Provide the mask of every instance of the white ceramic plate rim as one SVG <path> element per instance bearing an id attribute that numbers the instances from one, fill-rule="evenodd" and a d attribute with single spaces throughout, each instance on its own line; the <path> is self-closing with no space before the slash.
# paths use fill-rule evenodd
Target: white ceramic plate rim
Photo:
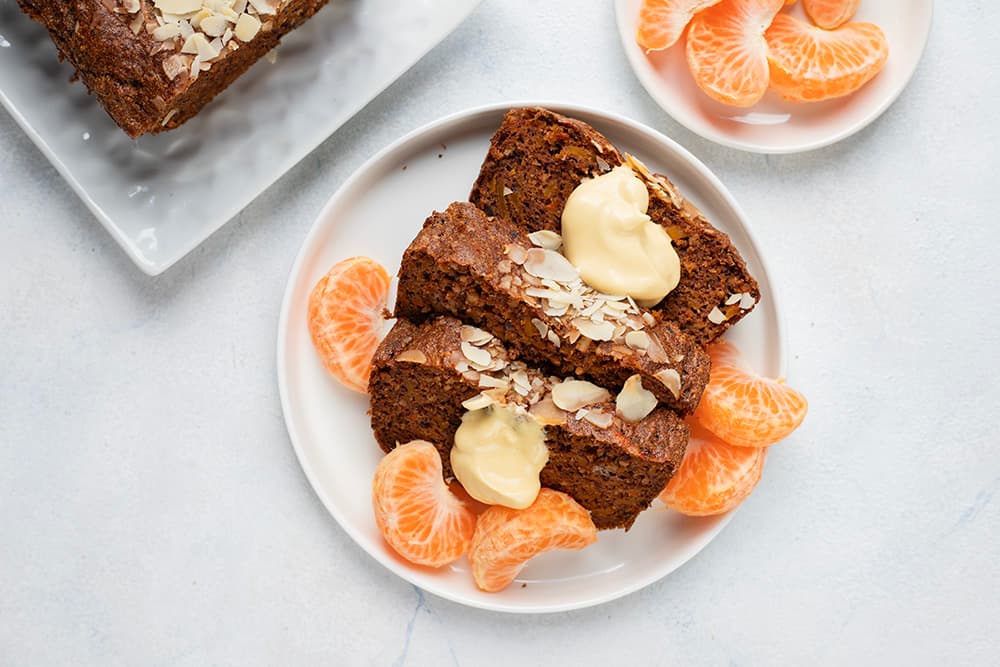
<path id="1" fill-rule="evenodd" d="M 476 0 L 463 12 L 456 13 L 451 24 L 439 40 L 428 43 L 412 60 L 408 62 L 377 92 L 369 97 L 356 99 L 344 117 L 336 116 L 335 121 L 329 124 L 317 124 L 310 135 L 296 144 L 270 176 L 246 201 L 240 200 L 224 209 L 219 215 L 220 223 L 215 226 L 203 228 L 178 245 L 177 252 L 156 262 L 148 259 L 132 238 L 124 233 L 100 205 L 94 200 L 61 159 L 13 102 L 0 87 L 0 102 L 23 130 L 138 268 L 147 275 L 155 277 L 170 268 L 229 222 L 303 159 L 408 71 L 460 25 L 480 5 L 480 0 Z"/>
<path id="2" fill-rule="evenodd" d="M 898 98 L 909 84 L 925 52 L 933 19 L 933 2 L 931 2 L 931 13 L 924 32 L 920 37 L 920 56 L 913 61 L 911 68 L 894 91 L 854 124 L 830 135 L 812 141 L 775 145 L 735 140 L 725 133 L 706 127 L 698 127 L 685 121 L 683 117 L 672 112 L 675 105 L 668 95 L 663 94 L 655 80 L 656 74 L 644 64 L 645 56 L 634 42 L 633 24 L 626 14 L 626 0 L 615 0 L 616 19 L 623 48 L 631 68 L 650 97 L 673 119 L 695 134 L 726 147 L 760 154 L 791 154 L 811 151 L 831 145 L 849 137 L 865 128 L 885 112 Z"/>
<path id="3" fill-rule="evenodd" d="M 652 584 L 683 565 L 708 545 L 732 519 L 736 510 L 730 511 L 678 561 L 674 561 L 661 568 L 651 568 L 647 574 L 629 585 L 608 593 L 568 603 L 516 607 L 490 601 L 484 597 L 467 597 L 455 594 L 447 588 L 415 582 L 410 569 L 384 552 L 366 549 L 365 542 L 324 490 L 310 464 L 294 422 L 288 417 L 292 412 L 287 381 L 286 352 L 293 294 L 314 238 L 321 233 L 324 223 L 356 186 L 367 178 L 368 173 L 386 162 L 397 162 L 397 156 L 424 135 L 483 114 L 495 114 L 511 108 L 539 106 L 572 116 L 577 114 L 599 117 L 608 122 L 625 125 L 663 144 L 692 166 L 713 187 L 735 214 L 759 263 L 763 276 L 772 276 L 745 213 L 719 179 L 699 160 L 676 142 L 650 127 L 617 114 L 592 107 L 563 102 L 531 100 L 487 104 L 451 114 L 414 130 L 393 142 L 370 158 L 341 185 L 323 208 L 306 237 L 294 261 L 285 290 L 279 318 L 276 347 L 276 371 L 281 405 L 288 433 L 297 458 L 310 484 L 325 507 L 351 539 L 382 565 L 408 582 L 436 596 L 471 607 L 507 613 L 550 613 L 590 607 L 620 598 Z M 783 315 L 776 287 L 772 283 L 769 297 L 773 304 L 776 354 L 781 375 L 785 375 L 787 363 Z"/>

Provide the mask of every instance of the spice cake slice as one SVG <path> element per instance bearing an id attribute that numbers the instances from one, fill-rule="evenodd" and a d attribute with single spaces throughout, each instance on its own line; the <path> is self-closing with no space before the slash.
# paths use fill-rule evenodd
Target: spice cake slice
<path id="1" fill-rule="evenodd" d="M 669 322 L 659 321 L 629 298 L 601 294 L 583 283 L 576 269 L 556 249 L 536 246 L 534 242 L 557 247 L 559 236 L 552 233 L 530 236 L 521 228 L 502 218 L 491 219 L 470 203 L 453 203 L 445 212 L 432 214 L 402 257 L 395 314 L 418 322 L 434 315 L 450 315 L 495 333 L 515 355 L 534 365 L 549 368 L 562 375 L 577 375 L 609 389 L 619 390 L 630 376 L 640 374 L 644 388 L 654 394 L 658 400 L 682 414 L 693 412 L 709 377 L 710 360 L 700 345 Z"/>
<path id="2" fill-rule="evenodd" d="M 713 340 L 748 313 L 761 298 L 758 286 L 729 237 L 712 226 L 692 203 L 683 198 L 667 177 L 652 173 L 636 160 L 622 155 L 607 139 L 586 123 L 540 108 L 522 108 L 510 110 L 495 134 L 469 200 L 487 214 L 509 220 L 527 231 L 549 230 L 559 232 L 564 204 L 581 181 L 627 163 L 646 184 L 650 194 L 648 216 L 667 230 L 681 262 L 680 285 L 652 310 L 704 344 Z"/>
<path id="3" fill-rule="evenodd" d="M 75 68 L 76 74 L 115 122 L 131 137 L 172 129 L 184 123 L 280 42 L 281 38 L 316 13 L 329 0 L 59 0 L 17 0 L 23 12 L 46 27 L 61 56 Z"/>
<path id="4" fill-rule="evenodd" d="M 418 324 L 399 318 L 375 352 L 369 385 L 371 422 L 376 439 L 383 450 L 389 453 L 395 446 L 418 438 L 434 443 L 441 455 L 446 479 L 453 477 L 449 454 L 464 413 L 493 403 L 511 406 L 535 416 L 544 426 L 549 459 L 541 473 L 541 486 L 565 492 L 590 511 L 598 529 L 627 528 L 664 488 L 681 462 L 688 438 L 688 426 L 673 412 L 660 406 L 633 424 L 617 414 L 615 401 L 609 398 L 569 412 L 557 408 L 552 392 L 561 382 L 513 359 L 499 340 L 488 333 L 449 317 L 442 317 Z"/>

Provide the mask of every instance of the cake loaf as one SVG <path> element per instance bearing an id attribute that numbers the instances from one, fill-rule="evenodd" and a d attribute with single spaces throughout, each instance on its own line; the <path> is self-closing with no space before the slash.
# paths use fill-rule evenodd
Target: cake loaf
<path id="1" fill-rule="evenodd" d="M 420 439 L 434 443 L 441 455 L 446 479 L 452 476 L 450 450 L 469 401 L 515 406 L 532 414 L 544 425 L 549 458 L 540 476 L 542 486 L 567 493 L 591 512 L 595 525 L 601 529 L 630 527 L 636 518 L 664 488 L 681 462 L 688 437 L 687 425 L 671 411 L 660 406 L 635 424 L 624 420 L 616 412 L 615 400 L 604 400 L 569 413 L 557 408 L 551 392 L 561 381 L 512 359 L 498 338 L 447 316 L 418 324 L 400 318 L 381 343 L 374 356 L 369 385 L 372 429 L 381 448 L 388 453 L 398 444 Z"/>
<path id="2" fill-rule="evenodd" d="M 692 204 L 682 197 L 667 177 L 652 173 L 637 160 L 622 155 L 609 140 L 587 124 L 541 108 L 522 108 L 509 111 L 492 139 L 489 151 L 470 195 L 470 201 L 489 215 L 506 219 L 529 232 L 540 230 L 559 231 L 565 202 L 581 181 L 627 162 L 646 184 L 650 194 L 648 216 L 667 230 L 681 263 L 680 284 L 652 310 L 703 344 L 713 340 L 748 313 L 760 299 L 759 287 L 727 235 L 713 227 Z"/>
<path id="3" fill-rule="evenodd" d="M 658 321 L 630 299 L 602 294 L 583 284 L 576 269 L 555 249 L 538 247 L 523 229 L 504 219 L 491 219 L 470 203 L 453 203 L 445 212 L 432 214 L 404 254 L 399 274 L 396 315 L 417 321 L 438 315 L 449 315 L 491 331 L 519 358 L 564 376 L 579 376 L 612 390 L 620 389 L 631 375 L 641 375 L 643 387 L 654 394 L 659 401 L 684 415 L 695 410 L 708 379 L 710 360 L 701 346 L 671 323 Z M 560 241 L 555 234 L 538 241 L 552 245 Z"/>
<path id="4" fill-rule="evenodd" d="M 75 68 L 76 74 L 115 122 L 131 137 L 172 129 L 186 122 L 253 64 L 277 45 L 282 37 L 314 14 L 328 0 L 17 0 L 23 11 L 46 27 L 61 56 Z"/>

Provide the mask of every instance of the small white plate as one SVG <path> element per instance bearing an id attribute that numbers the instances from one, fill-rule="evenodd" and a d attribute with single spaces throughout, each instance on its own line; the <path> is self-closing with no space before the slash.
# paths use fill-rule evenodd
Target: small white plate
<path id="1" fill-rule="evenodd" d="M 654 582 L 690 559 L 717 535 L 732 515 L 694 520 L 655 507 L 642 513 L 630 531 L 601 531 L 598 543 L 582 551 L 544 553 L 527 565 L 516 583 L 501 593 L 487 594 L 476 589 L 465 559 L 436 571 L 407 564 L 385 544 L 374 522 L 370 498 L 372 476 L 382 454 L 370 431 L 367 397 L 343 388 L 325 371 L 313 349 L 306 326 L 308 292 L 332 264 L 353 255 L 368 255 L 396 273 L 404 250 L 432 210 L 443 210 L 451 201 L 467 199 L 492 136 L 509 107 L 540 105 L 592 123 L 621 149 L 636 154 L 652 168 L 667 174 L 718 227 L 729 234 L 759 281 L 763 299 L 755 310 L 730 335 L 760 370 L 776 378 L 784 373 L 784 343 L 774 288 L 743 213 L 719 180 L 696 158 L 664 135 L 626 118 L 584 107 L 536 102 L 485 106 L 449 116 L 407 135 L 373 157 L 338 190 L 321 213 L 301 248 L 288 281 L 278 327 L 277 358 L 279 390 L 289 435 L 303 469 L 322 502 L 349 535 L 372 556 L 395 573 L 431 593 L 466 605 L 507 612 L 550 612 L 590 606 L 619 597 Z"/>
<path id="2" fill-rule="evenodd" d="M 687 65 L 683 39 L 667 50 L 646 55 L 635 41 L 641 0 L 616 0 L 616 17 L 623 47 L 636 76 L 659 106 L 682 125 L 705 138 L 728 147 L 759 153 L 779 154 L 808 151 L 835 143 L 859 131 L 881 115 L 898 97 L 913 75 L 929 37 L 933 0 L 863 0 L 853 20 L 874 22 L 884 30 L 891 53 L 882 72 L 859 91 L 847 97 L 816 103 L 790 103 L 771 91 L 756 105 L 745 109 L 724 105 L 711 99 L 697 87 Z M 806 19 L 800 2 L 788 9 L 794 16 Z"/>
<path id="3" fill-rule="evenodd" d="M 69 84 L 73 68 L 58 61 L 56 50 L 44 28 L 21 13 L 15 0 L 0 0 L 0 101 L 142 271 L 152 276 L 163 272 L 228 221 L 441 41 L 477 6 L 480 0 L 439 0 L 413 3 L 394 0 L 334 0 L 313 18 L 285 38 L 277 51 L 277 63 L 259 62 L 192 120 L 176 130 L 131 141 L 107 116 L 81 83 Z"/>

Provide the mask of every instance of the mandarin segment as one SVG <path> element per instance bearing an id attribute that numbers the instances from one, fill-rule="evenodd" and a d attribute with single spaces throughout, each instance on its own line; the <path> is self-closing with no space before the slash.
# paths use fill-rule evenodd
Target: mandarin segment
<path id="1" fill-rule="evenodd" d="M 701 425 L 731 445 L 756 448 L 768 446 L 788 436 L 801 424 L 808 410 L 808 402 L 804 396 L 780 380 L 765 378 L 745 369 L 737 348 L 726 341 L 718 341 L 706 347 L 712 362 L 709 381 L 694 415 Z"/>
<path id="2" fill-rule="evenodd" d="M 884 33 L 874 24 L 857 22 L 844 25 L 834 30 L 817 28 L 788 15 L 777 16 L 766 34 L 770 72 L 770 86 L 789 101 L 818 101 L 848 95 L 858 90 L 881 71 L 888 57 L 889 49 Z"/>
<path id="3" fill-rule="evenodd" d="M 412 563 L 433 567 L 439 567 L 454 561 L 468 550 L 476 525 L 477 513 L 450 491 L 443 478 L 443 470 L 439 451 L 429 442 L 416 440 L 397 447 L 382 459 L 375 471 L 372 496 L 376 524 L 388 544 L 403 557 Z"/>
<path id="4" fill-rule="evenodd" d="M 366 393 L 371 367 L 371 359 L 382 335 L 385 323 L 384 315 L 391 279 L 384 267 L 368 257 L 354 257 L 335 264 L 314 287 L 310 295 L 308 305 L 308 328 L 315 348 L 327 370 L 345 386 L 360 393 Z"/>
<path id="5" fill-rule="evenodd" d="M 722 103 L 743 107 L 751 106 L 761 99 L 767 91 L 769 80 L 767 49 L 763 34 L 784 4 L 784 0 L 727 0 L 698 13 L 691 22 L 688 32 L 686 50 L 689 67 L 699 88 L 709 96 Z"/>
<path id="6" fill-rule="evenodd" d="M 721 0 L 643 0 L 640 10 L 636 41 L 647 52 L 666 49 L 672 46 L 679 40 L 688 24 L 696 13 L 721 2 Z"/>
<path id="7" fill-rule="evenodd" d="M 707 516 L 725 513 L 739 505 L 752 491 L 761 478 L 766 450 L 732 446 L 726 443 L 696 423 L 692 423 L 690 440 L 683 460 L 677 471 L 660 495 L 660 499 L 669 507 L 682 514 L 693 516 Z"/>
<path id="8" fill-rule="evenodd" d="M 479 517 L 469 551 L 469 559 L 477 587 L 487 592 L 500 591 L 514 581 L 528 560 L 543 552 L 554 549 L 581 549 L 597 541 L 597 531 L 589 513 L 569 495 L 543 487 L 532 505 L 522 511 L 500 506 L 491 507 Z"/>
<path id="9" fill-rule="evenodd" d="M 861 0 L 803 0 L 803 7 L 807 15 L 818 27 L 829 30 L 839 27 L 851 19 L 857 10 Z"/>

